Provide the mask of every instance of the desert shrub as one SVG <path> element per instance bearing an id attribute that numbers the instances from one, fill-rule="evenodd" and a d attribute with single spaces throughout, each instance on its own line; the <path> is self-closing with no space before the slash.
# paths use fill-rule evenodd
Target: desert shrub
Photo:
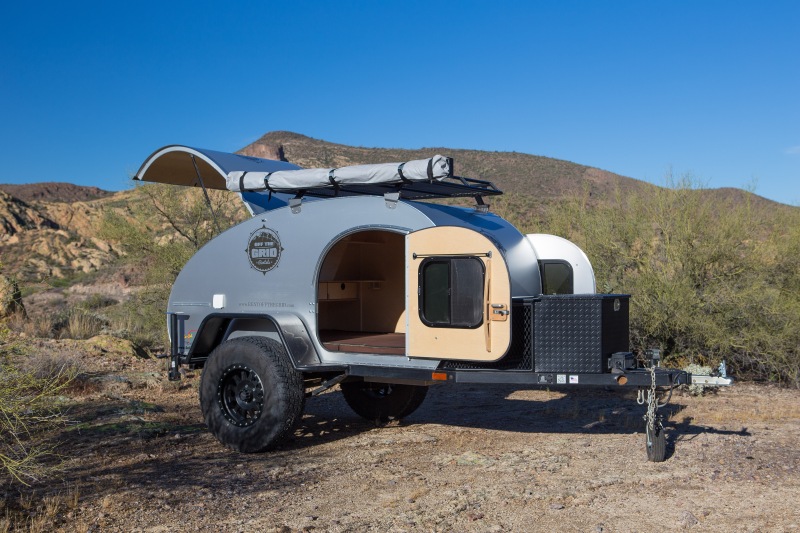
<path id="1" fill-rule="evenodd" d="M 132 296 L 130 300 L 107 311 L 109 323 L 107 332 L 111 335 L 129 340 L 141 347 L 152 349 L 161 349 L 166 345 L 165 330 L 167 321 L 165 314 L 169 288 L 161 286 L 145 287 Z"/>
<path id="2" fill-rule="evenodd" d="M 710 367 L 692 363 L 684 367 L 683 370 L 691 374 L 704 375 L 709 375 L 714 370 Z M 707 392 L 707 390 L 713 390 L 716 388 L 700 384 L 690 384 L 688 387 L 688 392 L 692 395 L 697 396 L 701 396 Z"/>
<path id="3" fill-rule="evenodd" d="M 585 199 L 574 199 L 550 207 L 541 230 L 570 238 L 585 250 L 594 266 L 600 292 L 631 293 L 631 330 L 634 349 L 640 351 L 652 346 L 662 347 L 667 361 L 681 366 L 692 363 L 715 366 L 725 357 L 735 373 L 800 386 L 800 335 L 796 326 L 800 321 L 800 277 L 796 263 L 800 247 L 800 227 L 797 210 L 784 209 L 767 212 L 756 208 L 746 199 L 722 199 L 701 189 L 691 180 L 682 180 L 666 188 L 654 189 L 646 195 L 621 195 L 610 205 L 592 207 Z"/>
<path id="4" fill-rule="evenodd" d="M 23 484 L 41 478 L 51 470 L 40 461 L 51 452 L 51 448 L 39 435 L 42 430 L 60 421 L 60 413 L 51 398 L 68 385 L 75 373 L 70 365 L 57 365 L 37 366 L 25 359 L 24 347 L 12 337 L 5 320 L 0 318 L 0 483 L 4 484 L 15 480 Z"/>
<path id="5" fill-rule="evenodd" d="M 108 331 L 109 321 L 106 315 L 79 305 L 47 315 L 38 314 L 23 323 L 19 323 L 13 328 L 17 331 L 22 332 L 34 337 L 40 337 L 64 339 L 87 339 Z"/>
<path id="6" fill-rule="evenodd" d="M 80 308 L 90 310 L 97 310 L 106 308 L 118 304 L 118 300 L 109 296 L 101 294 L 92 294 L 85 300 L 78 305 Z"/>
<path id="7" fill-rule="evenodd" d="M 85 374 L 83 365 L 79 357 L 72 352 L 65 349 L 55 350 L 27 349 L 23 346 L 18 356 L 11 359 L 18 370 L 33 377 L 38 380 L 44 380 L 60 374 L 71 377 L 70 388 L 74 383 L 75 378 L 81 377 Z"/>
<path id="8" fill-rule="evenodd" d="M 144 287 L 133 295 L 130 301 L 115 310 L 108 310 L 109 331 L 146 347 L 166 346 L 165 312 L 171 285 L 184 265 L 195 252 L 219 232 L 246 218 L 246 211 L 238 196 L 224 191 L 208 191 L 210 203 L 216 218 L 212 217 L 202 191 L 197 189 L 159 184 L 148 184 L 135 188 L 133 198 L 124 211 L 107 211 L 100 227 L 102 237 L 117 243 L 125 253 L 123 260 L 133 264 L 136 269 L 143 273 Z"/>
<path id="9" fill-rule="evenodd" d="M 105 328 L 108 322 L 106 318 L 93 312 L 78 307 L 70 310 L 67 313 L 66 326 L 61 332 L 60 336 L 63 338 L 78 339 L 88 339 L 100 334 Z"/>

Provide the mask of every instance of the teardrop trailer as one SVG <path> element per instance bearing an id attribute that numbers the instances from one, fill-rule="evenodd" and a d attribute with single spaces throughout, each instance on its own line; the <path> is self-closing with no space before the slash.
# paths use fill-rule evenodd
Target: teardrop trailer
<path id="1" fill-rule="evenodd" d="M 489 209 L 484 198 L 502 194 L 491 182 L 454 176 L 452 160 L 438 155 L 426 160 L 325 169 L 302 169 L 290 163 L 180 146 L 167 146 L 147 157 L 134 180 L 232 191 L 241 197 L 253 217 L 214 237 L 188 261 L 173 284 L 167 310 L 170 345 L 170 379 L 180 379 L 179 367 L 203 368 L 199 399 L 207 425 L 220 442 L 239 452 L 268 451 L 288 435 L 302 416 L 305 398 L 339 385 L 347 403 L 358 415 L 371 420 L 407 417 L 422 404 L 429 386 L 442 383 L 508 384 L 524 387 L 607 387 L 639 391 L 639 402 L 646 404 L 646 448 L 649 461 L 664 461 L 667 444 L 658 411 L 660 391 L 684 384 L 730 385 L 723 368 L 714 375 L 702 376 L 659 366 L 657 350 L 638 361 L 629 348 L 629 295 L 596 293 L 593 269 L 586 255 L 573 243 L 553 235 L 523 234 Z M 425 201 L 434 198 L 475 198 L 474 209 Z"/>

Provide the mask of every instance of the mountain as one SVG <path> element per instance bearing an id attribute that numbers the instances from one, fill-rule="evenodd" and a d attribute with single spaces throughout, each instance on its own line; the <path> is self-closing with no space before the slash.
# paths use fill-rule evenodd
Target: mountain
<path id="1" fill-rule="evenodd" d="M 645 194 L 657 190 L 659 186 L 604 170 L 553 158 L 514 152 L 481 151 L 437 147 L 413 149 L 378 148 L 357 147 L 329 142 L 286 131 L 274 131 L 266 134 L 253 143 L 240 150 L 241 154 L 289 161 L 305 168 L 333 168 L 348 165 L 378 163 L 426 158 L 438 154 L 454 157 L 455 175 L 491 181 L 507 195 L 522 195 L 524 203 L 546 203 L 569 197 L 586 197 L 594 204 L 611 201 L 620 195 Z M 771 209 L 788 210 L 797 208 L 769 200 L 745 190 L 727 187 L 714 189 L 699 188 L 695 193 L 709 196 L 715 201 L 740 203 L 749 202 L 752 208 L 768 213 Z"/>
<path id="2" fill-rule="evenodd" d="M 0 190 L 27 203 L 38 201 L 53 202 L 63 202 L 68 203 L 78 201 L 87 201 L 107 197 L 115 194 L 96 187 L 81 186 L 62 182 L 47 182 L 43 183 L 23 184 L 0 184 Z"/>
<path id="3" fill-rule="evenodd" d="M 12 196 L 4 192 L 0 188 L 0 227 L 3 231 L 0 235 L 0 242 L 7 240 L 21 232 L 48 228 L 56 230 L 58 226 L 55 222 L 49 219 L 38 210 L 32 207 L 22 200 Z"/>
<path id="4" fill-rule="evenodd" d="M 358 164 L 369 164 L 427 158 L 437 153 L 454 158 L 455 175 L 491 181 L 505 192 L 532 195 L 538 198 L 548 198 L 555 199 L 587 192 L 594 198 L 607 198 L 619 192 L 640 191 L 655 187 L 645 182 L 599 169 L 551 158 L 514 152 L 494 152 L 437 147 L 413 149 L 368 148 L 331 143 L 291 132 L 278 131 L 268 133 L 239 152 L 245 155 L 262 157 L 266 154 L 280 154 L 286 160 L 306 168 L 317 167 L 327 168 Z"/>

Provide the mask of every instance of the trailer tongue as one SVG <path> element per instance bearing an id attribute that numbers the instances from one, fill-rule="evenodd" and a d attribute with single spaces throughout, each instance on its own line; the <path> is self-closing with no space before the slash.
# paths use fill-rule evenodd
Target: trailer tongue
<path id="1" fill-rule="evenodd" d="M 645 430 L 648 460 L 661 461 L 666 457 L 665 435 L 658 409 L 667 403 L 674 387 L 690 384 L 721 386 L 732 384 L 722 368 L 716 375 L 703 376 L 661 367 L 657 351 L 636 358 L 629 345 L 629 295 L 595 293 L 594 273 L 586 255 L 570 241 L 549 235 L 524 235 L 501 217 L 490 213 L 485 198 L 503 193 L 490 182 L 455 176 L 451 158 L 440 156 L 406 162 L 305 170 L 289 163 L 172 145 L 151 154 L 134 179 L 231 191 L 241 197 L 254 217 L 215 237 L 189 260 L 173 284 L 167 310 L 170 344 L 170 379 L 179 379 L 182 364 L 203 369 L 199 399 L 208 427 L 222 443 L 239 452 L 266 451 L 290 434 L 301 416 L 305 398 L 339 385 L 348 404 L 360 416 L 373 419 L 406 418 L 423 402 L 428 386 L 443 383 L 513 384 L 522 387 L 605 387 L 638 390 L 638 402 L 646 407 Z M 421 201 L 435 198 L 475 198 L 474 209 Z"/>

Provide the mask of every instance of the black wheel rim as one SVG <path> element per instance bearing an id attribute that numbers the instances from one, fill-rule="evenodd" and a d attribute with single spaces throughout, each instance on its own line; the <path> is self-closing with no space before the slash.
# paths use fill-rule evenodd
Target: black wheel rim
<path id="1" fill-rule="evenodd" d="M 256 422 L 263 411 L 265 396 L 262 381 L 255 371 L 244 365 L 234 365 L 227 368 L 219 379 L 217 397 L 219 406 L 225 418 L 231 423 L 239 427 L 249 426 Z"/>

